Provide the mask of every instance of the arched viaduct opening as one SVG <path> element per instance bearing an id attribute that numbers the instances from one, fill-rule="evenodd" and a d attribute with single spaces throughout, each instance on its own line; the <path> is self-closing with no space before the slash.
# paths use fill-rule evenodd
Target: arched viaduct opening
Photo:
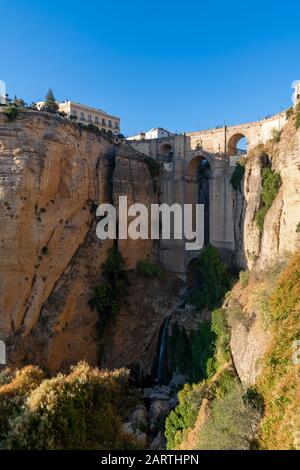
<path id="1" fill-rule="evenodd" d="M 248 141 L 245 135 L 241 133 L 238 133 L 232 136 L 231 136 L 228 142 L 228 147 L 227 152 L 228 156 L 237 156 L 246 155 L 247 153 Z"/>
<path id="2" fill-rule="evenodd" d="M 171 145 L 167 143 L 161 144 L 159 154 L 166 159 L 167 162 L 169 162 L 172 160 L 173 156 L 173 149 Z"/>
<path id="3" fill-rule="evenodd" d="M 207 159 L 202 156 L 195 156 L 190 162 L 188 166 L 187 171 L 188 178 L 187 179 L 186 198 L 188 204 L 204 204 L 204 242 L 205 244 L 209 243 L 209 181 L 211 173 L 210 165 Z M 193 211 L 193 225 L 195 228 L 195 211 Z"/>

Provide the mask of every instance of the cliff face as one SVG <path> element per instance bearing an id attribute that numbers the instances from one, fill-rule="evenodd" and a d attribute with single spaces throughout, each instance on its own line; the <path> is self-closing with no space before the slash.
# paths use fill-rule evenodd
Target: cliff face
<path id="1" fill-rule="evenodd" d="M 15 364 L 35 362 L 55 370 L 84 358 L 94 365 L 98 360 L 97 328 L 98 314 L 90 308 L 88 303 L 93 294 L 93 289 L 100 280 L 101 264 L 105 261 L 107 252 L 112 245 L 111 241 L 100 241 L 95 234 L 96 223 L 95 210 L 98 204 L 113 201 L 113 171 L 117 175 L 124 164 L 122 160 L 130 160 L 132 171 L 126 190 L 134 195 L 141 181 L 148 192 L 144 202 L 141 191 L 136 195 L 140 202 L 148 203 L 154 197 L 148 168 L 125 144 L 116 148 L 105 139 L 80 130 L 70 123 L 45 113 L 26 111 L 10 124 L 0 112 L 0 218 L 1 222 L 0 267 L 0 337 L 8 343 L 10 361 Z M 127 255 L 129 266 L 134 267 L 138 259 L 146 258 L 151 247 L 141 244 L 132 259 Z M 117 183 L 117 194 L 120 189 Z"/>
<path id="2" fill-rule="evenodd" d="M 275 278 L 274 270 L 292 254 L 300 248 L 300 235 L 298 227 L 300 220 L 300 132 L 296 130 L 293 118 L 283 128 L 279 142 L 270 142 L 263 146 L 259 146 L 250 153 L 246 167 L 242 193 L 236 195 L 236 220 L 242 221 L 236 230 L 239 250 L 238 258 L 246 268 L 253 270 L 257 273 L 255 282 L 251 281 L 248 287 L 240 291 L 238 286 L 232 291 L 233 302 L 238 303 L 243 316 L 232 321 L 231 350 L 237 371 L 242 381 L 246 384 L 253 384 L 260 372 L 262 360 L 271 339 L 269 328 L 263 325 L 259 306 L 254 297 L 266 297 L 274 287 L 269 277 Z M 271 207 L 265 216 L 262 234 L 258 228 L 255 216 L 260 207 L 262 187 L 262 168 L 267 165 L 281 176 L 281 185 Z"/>
<path id="3" fill-rule="evenodd" d="M 245 174 L 243 191 L 245 199 L 244 219 L 241 229 L 239 238 L 243 240 L 244 259 L 246 260 L 246 266 L 250 269 L 254 267 L 265 268 L 278 258 L 285 257 L 287 253 L 292 253 L 299 248 L 300 235 L 297 231 L 297 226 L 300 221 L 300 131 L 296 132 L 294 121 L 290 120 L 283 128 L 279 142 L 270 142 L 264 146 L 259 146 L 250 153 Z M 260 206 L 260 198 L 262 186 L 261 169 L 266 164 L 271 165 L 272 169 L 280 174 L 282 183 L 278 193 L 264 220 L 263 234 L 260 233 L 255 220 L 255 215 Z"/>

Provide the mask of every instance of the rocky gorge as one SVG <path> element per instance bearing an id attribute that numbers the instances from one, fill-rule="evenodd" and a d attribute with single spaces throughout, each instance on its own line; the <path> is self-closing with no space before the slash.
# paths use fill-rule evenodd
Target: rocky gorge
<path id="1" fill-rule="evenodd" d="M 248 154 L 240 184 L 232 194 L 237 266 L 224 266 L 213 249 L 206 260 L 202 258 L 207 280 L 199 280 L 200 296 L 208 288 L 205 307 L 184 281 L 160 267 L 157 242 L 149 240 L 99 240 L 96 235 L 96 207 L 102 203 L 114 203 L 117 207 L 119 195 L 127 195 L 128 203 L 139 202 L 148 206 L 159 201 L 160 193 L 156 189 L 147 159 L 123 140 L 115 142 L 102 135 L 97 135 L 61 117 L 37 111 L 23 110 L 9 123 L 4 113 L 0 111 L 0 209 L 1 231 L 0 258 L 0 338 L 6 342 L 9 366 L 17 369 L 31 364 L 47 370 L 50 376 L 66 371 L 81 360 L 92 366 L 111 371 L 124 368 L 130 369 L 132 384 L 143 388 L 142 397 L 126 416 L 122 425 L 124 433 L 133 436 L 143 448 L 195 448 L 196 437 L 214 411 L 212 403 L 223 394 L 231 395 L 222 381 L 234 379 L 247 390 L 259 383 L 261 375 L 266 367 L 265 358 L 273 347 L 275 326 L 268 317 L 269 294 L 275 291 L 288 262 L 300 248 L 300 131 L 295 129 L 294 118 L 289 119 L 278 140 L 259 145 Z M 118 314 L 103 325 L 101 316 L 91 302 L 97 287 L 103 280 L 102 267 L 113 247 L 117 248 L 124 261 L 128 275 L 125 295 L 120 300 Z M 268 175 L 280 174 L 280 183 L 264 216 L 262 227 L 257 224 L 257 214 L 263 207 L 264 169 L 268 169 Z M 187 396 L 195 419 L 179 426 L 176 437 L 165 436 L 165 420 L 171 424 L 173 413 L 181 413 Z M 291 311 L 292 316 L 300 304 L 296 302 Z M 237 280 L 236 270 L 243 273 Z M 224 317 L 227 327 L 222 330 Z M 300 333 L 295 329 L 293 339 Z"/>

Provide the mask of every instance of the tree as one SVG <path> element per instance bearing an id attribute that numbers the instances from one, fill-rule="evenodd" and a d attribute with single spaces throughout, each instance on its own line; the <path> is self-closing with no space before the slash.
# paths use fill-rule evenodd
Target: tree
<path id="1" fill-rule="evenodd" d="M 49 112 L 52 113 L 57 113 L 59 109 L 59 107 L 54 96 L 53 92 L 51 88 L 50 87 L 45 98 L 45 101 L 41 109 L 43 111 Z"/>

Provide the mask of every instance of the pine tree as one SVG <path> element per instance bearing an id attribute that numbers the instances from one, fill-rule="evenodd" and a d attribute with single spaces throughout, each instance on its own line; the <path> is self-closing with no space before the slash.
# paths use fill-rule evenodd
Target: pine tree
<path id="1" fill-rule="evenodd" d="M 43 106 L 40 110 L 52 113 L 57 113 L 59 109 L 59 107 L 54 96 L 53 92 L 51 88 L 50 87 L 45 98 L 45 101 Z"/>

